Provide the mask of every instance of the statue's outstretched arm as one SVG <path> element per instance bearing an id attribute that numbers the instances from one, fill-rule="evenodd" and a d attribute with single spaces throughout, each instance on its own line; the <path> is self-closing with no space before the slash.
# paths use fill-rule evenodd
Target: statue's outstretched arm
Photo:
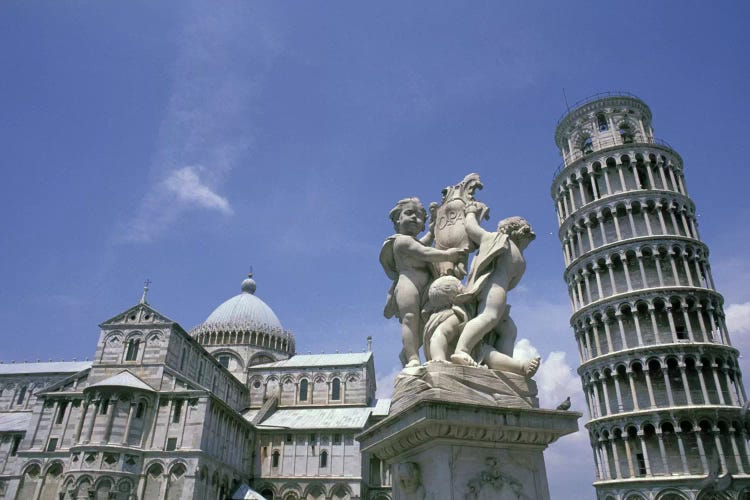
<path id="1" fill-rule="evenodd" d="M 479 224 L 476 212 L 467 212 L 465 216 L 465 226 L 467 233 L 469 237 L 475 245 L 480 245 L 482 239 L 488 232 L 483 229 Z"/>
<path id="2" fill-rule="evenodd" d="M 408 239 L 399 243 L 399 249 L 426 262 L 458 261 L 465 253 L 462 249 L 451 248 L 446 250 L 442 250 L 426 246 L 415 240 Z"/>

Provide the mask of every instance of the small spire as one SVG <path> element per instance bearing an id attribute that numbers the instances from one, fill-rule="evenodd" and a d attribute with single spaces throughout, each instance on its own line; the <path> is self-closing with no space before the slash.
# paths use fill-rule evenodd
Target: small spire
<path id="1" fill-rule="evenodd" d="M 367 340 L 367 352 L 372 352 L 372 336 L 368 336 L 366 340 Z"/>
<path id="2" fill-rule="evenodd" d="M 147 296 L 149 289 L 149 285 L 151 284 L 151 280 L 150 279 L 146 279 L 144 283 L 144 286 L 142 296 L 139 302 L 141 304 L 147 304 Z"/>
<path id="3" fill-rule="evenodd" d="M 253 279 L 253 271 L 251 265 L 248 275 L 247 279 L 243 280 L 241 287 L 242 292 L 252 294 L 254 294 L 256 287 L 256 283 Z"/>

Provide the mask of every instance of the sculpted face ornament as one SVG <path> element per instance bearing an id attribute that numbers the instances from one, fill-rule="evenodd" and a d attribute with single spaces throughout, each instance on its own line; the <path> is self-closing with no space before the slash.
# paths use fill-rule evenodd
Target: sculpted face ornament
<path id="1" fill-rule="evenodd" d="M 405 494 L 407 500 L 424 500 L 425 496 L 424 488 L 421 483 L 421 477 L 419 465 L 413 462 L 405 462 L 397 465 L 397 472 L 399 484 L 402 490 Z"/>

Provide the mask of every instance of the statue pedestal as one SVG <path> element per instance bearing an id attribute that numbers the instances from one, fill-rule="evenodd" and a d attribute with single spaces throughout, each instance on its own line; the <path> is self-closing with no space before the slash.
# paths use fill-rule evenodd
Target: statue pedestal
<path id="1" fill-rule="evenodd" d="M 392 467 L 393 500 L 420 500 L 511 499 L 546 500 L 550 498 L 543 456 L 544 449 L 557 438 L 578 431 L 577 419 L 582 415 L 576 412 L 539 409 L 536 397 L 536 385 L 520 376 L 479 368 L 463 367 L 450 364 L 432 364 L 398 375 L 390 416 L 357 436 L 363 452 L 372 453 Z"/>

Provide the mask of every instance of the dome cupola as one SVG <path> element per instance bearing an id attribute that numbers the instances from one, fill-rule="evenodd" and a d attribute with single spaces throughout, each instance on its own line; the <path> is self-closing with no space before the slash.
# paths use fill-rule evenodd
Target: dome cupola
<path id="1" fill-rule="evenodd" d="M 257 286 L 251 272 L 241 284 L 241 292 L 227 300 L 214 309 L 204 322 L 191 330 L 191 335 L 224 364 L 221 354 L 232 355 L 239 355 L 241 370 L 251 365 L 283 359 L 293 355 L 295 351 L 295 342 L 293 334 L 284 328 L 273 310 L 262 300 L 255 295 Z"/>

